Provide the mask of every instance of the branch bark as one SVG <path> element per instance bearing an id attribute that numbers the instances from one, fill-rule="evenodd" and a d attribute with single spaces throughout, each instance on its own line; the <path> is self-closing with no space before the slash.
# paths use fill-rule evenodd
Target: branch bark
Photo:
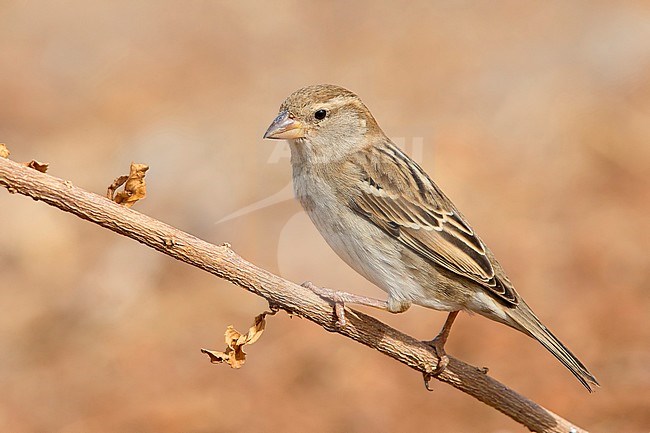
<path id="1" fill-rule="evenodd" d="M 372 317 L 354 310 L 346 315 L 347 325 L 338 329 L 332 306 L 309 290 L 258 267 L 239 256 L 227 244 L 216 246 L 136 211 L 116 204 L 106 198 L 75 186 L 70 182 L 42 173 L 4 158 L 0 158 L 0 184 L 10 192 L 29 196 L 144 244 L 167 255 L 213 274 L 266 299 L 271 305 L 314 322 L 325 330 L 343 335 L 378 351 L 423 374 L 432 371 L 438 361 L 428 345 L 394 329 Z M 466 393 L 496 409 L 535 432 L 576 433 L 585 431 L 500 383 L 479 369 L 450 356 L 448 367 L 435 378 Z"/>

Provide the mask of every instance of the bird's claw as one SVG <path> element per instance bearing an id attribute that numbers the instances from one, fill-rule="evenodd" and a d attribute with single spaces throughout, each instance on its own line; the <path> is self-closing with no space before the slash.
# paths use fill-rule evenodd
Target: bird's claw
<path id="1" fill-rule="evenodd" d="M 429 384 L 433 378 L 438 376 L 446 369 L 449 364 L 449 358 L 445 350 L 445 341 L 441 338 L 437 337 L 430 341 L 425 341 L 428 345 L 432 347 L 438 359 L 438 363 L 433 370 L 422 373 L 422 377 L 424 380 L 424 387 L 429 391 L 434 391 Z"/>
<path id="2" fill-rule="evenodd" d="M 444 348 L 445 341 L 441 338 L 437 337 L 432 340 L 424 342 L 434 349 L 435 354 L 438 359 L 438 362 L 435 368 L 430 372 L 426 373 L 427 376 L 433 377 L 437 376 L 443 372 L 447 367 L 449 363 L 449 359 Z"/>
<path id="3" fill-rule="evenodd" d="M 424 385 L 427 391 L 432 392 L 434 391 L 434 389 L 430 387 L 430 382 L 434 375 L 430 372 L 423 372 L 423 375 Z"/>
<path id="4" fill-rule="evenodd" d="M 432 347 L 438 359 L 437 365 L 432 371 L 428 372 L 423 372 L 424 385 L 427 390 L 431 392 L 434 390 L 430 385 L 431 379 L 436 377 L 440 375 L 447 367 L 449 363 L 449 358 L 446 353 L 444 349 L 444 343 L 437 338 L 430 341 L 425 342 Z"/>
<path id="5" fill-rule="evenodd" d="M 333 303 L 334 305 L 334 314 L 336 318 L 335 326 L 338 328 L 344 327 L 347 323 L 345 316 L 345 305 L 340 293 L 338 291 L 323 287 L 319 287 L 315 285 L 310 281 L 306 281 L 301 284 L 301 286 L 307 288 L 320 297 Z"/>
<path id="6" fill-rule="evenodd" d="M 449 314 L 442 329 L 436 337 L 432 340 L 424 342 L 434 349 L 438 362 L 433 371 L 425 373 L 425 385 L 429 390 L 428 382 L 431 377 L 439 376 L 447 367 L 449 363 L 449 358 L 446 353 L 444 348 L 449 334 L 450 329 L 459 311 L 454 311 Z"/>

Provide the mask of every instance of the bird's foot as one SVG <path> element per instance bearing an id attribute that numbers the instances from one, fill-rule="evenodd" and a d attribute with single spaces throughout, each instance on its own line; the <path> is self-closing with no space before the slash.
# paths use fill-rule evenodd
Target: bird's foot
<path id="1" fill-rule="evenodd" d="M 323 287 L 317 286 L 310 281 L 306 281 L 301 284 L 301 286 L 307 288 L 320 297 L 333 303 L 334 305 L 334 312 L 336 319 L 335 325 L 340 328 L 346 325 L 345 310 L 345 303 L 341 296 L 342 292 Z"/>
<path id="2" fill-rule="evenodd" d="M 449 363 L 449 358 L 446 353 L 444 346 L 446 342 L 446 338 L 442 339 L 440 334 L 432 340 L 425 342 L 433 348 L 437 358 L 438 358 L 438 362 L 432 373 L 427 373 L 433 377 L 437 376 L 445 370 Z"/>
<path id="3" fill-rule="evenodd" d="M 439 375 L 446 369 L 449 363 L 449 359 L 444 348 L 452 325 L 459 312 L 455 311 L 449 314 L 439 334 L 432 340 L 424 342 L 433 348 L 438 360 L 436 367 L 430 372 L 423 373 L 426 390 L 432 391 L 429 385 L 430 379 Z"/>
<path id="4" fill-rule="evenodd" d="M 432 340 L 428 341 L 423 341 L 433 348 L 435 353 L 438 360 L 436 367 L 432 371 L 423 373 L 423 377 L 425 388 L 429 391 L 434 391 L 430 386 L 430 382 L 432 378 L 436 377 L 440 374 L 445 370 L 449 363 L 449 358 L 446 353 L 444 349 L 444 345 L 445 341 L 438 335 L 437 337 Z"/>
<path id="5" fill-rule="evenodd" d="M 319 287 L 308 281 L 306 281 L 300 285 L 307 288 L 320 297 L 333 303 L 336 320 L 336 326 L 340 328 L 346 325 L 347 323 L 345 315 L 345 303 L 363 305 L 385 310 L 389 309 L 387 301 L 383 301 L 376 299 L 357 295 L 341 291 L 334 290 L 323 287 Z"/>

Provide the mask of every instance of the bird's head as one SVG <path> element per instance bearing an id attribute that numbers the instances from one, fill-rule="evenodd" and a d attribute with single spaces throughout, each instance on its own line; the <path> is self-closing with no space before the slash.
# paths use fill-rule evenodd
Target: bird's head
<path id="1" fill-rule="evenodd" d="M 305 87 L 292 93 L 281 105 L 279 113 L 266 132 L 264 138 L 289 140 L 293 161 L 310 162 L 326 162 L 341 158 L 350 153 L 361 149 L 373 141 L 374 137 L 383 135 L 374 118 L 358 96 L 346 89 L 338 86 L 325 84 Z"/>

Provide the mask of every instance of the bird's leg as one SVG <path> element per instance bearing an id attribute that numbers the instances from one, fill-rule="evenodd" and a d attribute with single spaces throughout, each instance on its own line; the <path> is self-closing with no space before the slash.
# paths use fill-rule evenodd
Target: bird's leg
<path id="1" fill-rule="evenodd" d="M 435 369 L 430 373 L 425 373 L 425 385 L 429 390 L 428 384 L 428 380 L 432 377 L 439 375 L 447 366 L 449 362 L 449 359 L 444 349 L 444 346 L 447 340 L 452 325 L 459 312 L 460 311 L 450 312 L 442 328 L 437 336 L 432 340 L 426 342 L 433 347 L 437 357 L 438 357 L 438 363 Z"/>
<path id="2" fill-rule="evenodd" d="M 388 301 L 384 301 L 374 298 L 366 297 L 322 287 L 318 287 L 309 281 L 300 284 L 304 287 L 309 289 L 322 298 L 330 301 L 334 303 L 335 313 L 337 319 L 336 324 L 337 327 L 343 327 L 346 323 L 344 307 L 346 303 L 368 306 L 383 310 L 392 311 Z"/>

